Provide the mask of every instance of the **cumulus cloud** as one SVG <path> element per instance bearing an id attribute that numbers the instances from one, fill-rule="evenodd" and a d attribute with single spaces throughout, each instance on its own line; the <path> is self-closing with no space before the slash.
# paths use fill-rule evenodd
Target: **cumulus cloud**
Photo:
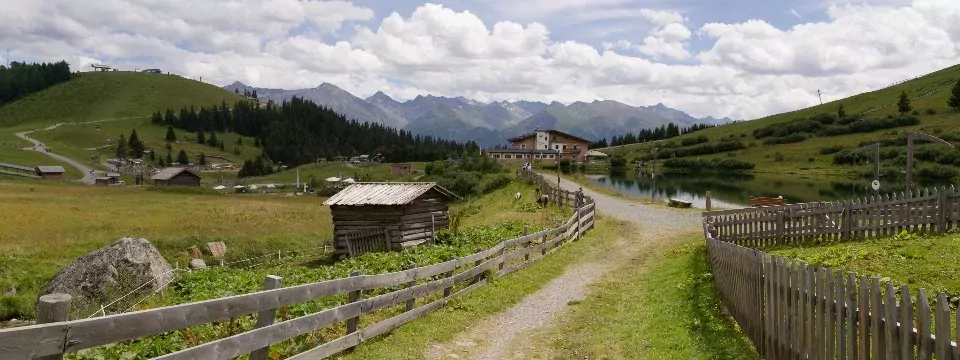
<path id="1" fill-rule="evenodd" d="M 464 96 L 484 100 L 519 99 L 568 102 L 607 99 L 644 106 L 661 102 L 699 116 L 726 116 L 749 119 L 817 104 L 816 89 L 823 90 L 825 101 L 851 95 L 957 63 L 960 40 L 960 4 L 952 0 L 916 0 L 908 6 L 844 5 L 827 8 L 827 20 L 782 29 L 762 20 L 727 23 L 692 24 L 679 12 L 636 8 L 631 15 L 654 26 L 638 44 L 619 38 L 606 39 L 598 46 L 552 36 L 548 28 L 539 22 L 486 21 L 473 12 L 427 3 L 408 13 L 391 13 L 375 20 L 373 10 L 344 1 L 238 0 L 226 3 L 211 0 L 147 2 L 128 0 L 108 0 L 85 4 L 66 0 L 44 0 L 18 3 L 0 14 L 0 48 L 12 47 L 14 59 L 67 60 L 75 69 L 102 62 L 128 69 L 154 67 L 221 85 L 237 81 L 264 87 L 305 89 L 327 81 L 363 97 L 381 90 L 401 100 L 428 93 L 440 96 Z M 585 9 L 593 1 L 545 1 L 557 9 Z M 689 48 L 694 32 L 708 44 L 700 51 Z M 687 59 L 681 65 L 663 60 Z M 605 0 L 620 7 L 628 2 Z M 334 42 L 327 34 L 340 34 Z"/>

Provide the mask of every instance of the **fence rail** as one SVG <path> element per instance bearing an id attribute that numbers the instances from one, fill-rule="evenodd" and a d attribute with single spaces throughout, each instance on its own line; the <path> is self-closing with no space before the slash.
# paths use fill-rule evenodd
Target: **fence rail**
<path id="1" fill-rule="evenodd" d="M 960 335 L 960 312 L 951 309 L 949 296 L 941 292 L 929 299 L 925 290 L 913 291 L 906 284 L 898 287 L 878 277 L 869 277 L 770 255 L 751 247 L 786 244 L 801 244 L 822 235 L 834 240 L 857 240 L 893 234 L 898 231 L 939 232 L 957 228 L 957 193 L 952 188 L 843 202 L 792 205 L 766 208 L 705 212 L 703 224 L 709 259 L 720 300 L 764 359 L 959 359 L 960 355 L 955 336 Z"/>
<path id="2" fill-rule="evenodd" d="M 53 322 L 11 329 L 0 329 L 0 359 L 27 359 L 48 356 L 54 356 L 118 342 L 137 339 L 190 327 L 258 313 L 255 329 L 159 357 L 163 359 L 228 359 L 251 353 L 251 359 L 266 359 L 268 346 L 341 322 L 346 322 L 347 334 L 291 358 L 295 359 L 320 358 L 335 354 L 440 308 L 453 298 L 469 292 L 487 283 L 490 277 L 500 277 L 525 267 L 567 242 L 577 239 L 595 225 L 595 205 L 590 197 L 585 197 L 585 205 L 575 209 L 575 213 L 559 227 L 503 241 L 493 247 L 461 258 L 387 274 L 367 275 L 356 273 L 350 277 L 289 287 L 280 287 L 281 278 L 269 275 L 265 280 L 264 291 L 142 311 L 78 320 Z M 276 323 L 276 310 L 280 307 L 344 294 L 348 295 L 348 303 L 312 314 Z M 42 299 L 37 318 L 66 317 L 63 307 L 69 308 L 69 297 L 54 293 L 56 298 Z M 358 330 L 359 316 L 401 303 L 405 307 L 402 313 Z M 559 204 L 572 204 L 569 200 L 573 193 L 555 189 L 541 180 L 542 191 Z M 46 311 L 44 305 L 49 300 L 61 305 L 57 311 Z M 385 293 L 363 299 L 363 291 L 377 291 Z M 525 173 L 521 177 L 539 179 L 538 175 Z M 416 306 L 417 299 L 430 302 Z"/>

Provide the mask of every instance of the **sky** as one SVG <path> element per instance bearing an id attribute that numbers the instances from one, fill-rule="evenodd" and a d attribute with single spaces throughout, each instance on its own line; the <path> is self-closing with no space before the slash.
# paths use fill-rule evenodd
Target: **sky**
<path id="1" fill-rule="evenodd" d="M 400 101 L 421 95 L 462 96 L 482 101 L 521 100 L 570 103 L 575 101 L 616 100 L 632 105 L 664 104 L 695 115 L 752 119 L 818 104 L 817 90 L 821 91 L 824 102 L 850 96 L 960 63 L 960 0 L 505 0 L 425 2 L 421 1 L 209 0 L 0 0 L 0 61 L 68 61 L 74 70 L 89 71 L 89 64 L 100 63 L 126 70 L 156 68 L 221 86 L 239 81 L 251 86 L 292 89 L 316 87 L 327 81 L 363 98 L 380 90 Z"/>

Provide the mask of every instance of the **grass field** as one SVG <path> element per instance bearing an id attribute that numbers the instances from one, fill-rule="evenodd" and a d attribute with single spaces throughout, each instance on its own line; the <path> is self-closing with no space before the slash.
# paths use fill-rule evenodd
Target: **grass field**
<path id="1" fill-rule="evenodd" d="M 65 177 L 68 180 L 80 179 L 82 176 L 77 169 L 65 163 L 38 152 L 23 150 L 14 147 L 6 146 L 0 146 L 0 162 L 8 163 L 30 167 L 34 167 L 42 165 L 49 166 L 62 166 L 66 172 Z M 0 175 L 0 179 L 12 177 L 8 175 Z"/>
<path id="2" fill-rule="evenodd" d="M 865 241 L 795 247 L 772 247 L 766 250 L 772 254 L 787 258 L 796 258 L 815 265 L 823 265 L 854 272 L 860 275 L 877 276 L 888 278 L 895 284 L 908 284 L 913 289 L 925 288 L 929 292 L 947 292 L 952 297 L 960 295 L 960 234 L 955 233 L 938 236 L 920 236 L 906 233 L 902 233 L 893 237 L 873 239 Z"/>
<path id="3" fill-rule="evenodd" d="M 172 75 L 150 74 L 131 72 L 87 72 L 78 74 L 74 79 L 29 96 L 0 108 L 0 126 L 8 126 L 31 123 L 41 123 L 49 125 L 60 122 L 70 123 L 128 117 L 149 116 L 155 111 L 170 108 L 177 110 L 184 106 L 194 105 L 198 107 L 219 104 L 224 100 L 230 105 L 242 97 L 213 85 Z"/>
<path id="4" fill-rule="evenodd" d="M 153 191 L 143 188 L 110 188 L 25 181 L 0 181 L 0 218 L 4 219 L 0 232 L 0 288 L 13 285 L 19 293 L 12 297 L 1 297 L 0 319 L 32 315 L 37 292 L 58 270 L 84 254 L 123 237 L 148 238 L 170 262 L 186 263 L 185 250 L 194 245 L 201 246 L 210 241 L 225 241 L 231 258 L 240 258 L 281 250 L 306 248 L 330 242 L 332 228 L 328 208 L 320 205 L 322 199 L 310 196 L 292 197 L 248 195 L 197 195 Z"/>
<path id="5" fill-rule="evenodd" d="M 688 137 L 707 136 L 712 144 L 725 137 L 732 137 L 752 146 L 746 149 L 722 154 L 699 156 L 703 158 L 734 158 L 756 164 L 756 172 L 792 174 L 800 173 L 814 175 L 836 176 L 850 173 L 853 166 L 839 167 L 832 164 L 832 155 L 819 155 L 819 149 L 827 146 L 840 145 L 852 146 L 864 141 L 874 141 L 910 131 L 919 131 L 934 134 L 960 131 L 960 114 L 947 106 L 951 86 L 960 78 L 960 64 L 896 86 L 843 99 L 796 111 L 779 114 L 751 121 L 739 122 L 703 130 L 669 140 L 601 149 L 608 153 L 623 153 L 630 159 L 637 154 L 649 154 L 653 146 L 669 141 L 679 142 Z M 797 143 L 774 145 L 763 145 L 762 140 L 754 139 L 752 135 L 754 130 L 767 126 L 824 113 L 836 115 L 838 106 L 842 104 L 848 114 L 859 114 L 875 108 L 880 109 L 867 114 L 867 118 L 881 118 L 898 113 L 895 105 L 902 91 L 906 91 L 910 97 L 919 97 L 937 90 L 935 94 L 912 102 L 913 109 L 919 112 L 920 125 L 866 133 L 829 137 L 817 137 Z M 927 110 L 934 110 L 936 114 L 926 114 Z M 776 153 L 782 154 L 782 160 L 777 159 Z"/>
<path id="6" fill-rule="evenodd" d="M 147 149 L 156 151 L 159 156 L 167 156 L 165 137 L 167 127 L 153 125 L 148 118 L 136 118 L 102 122 L 98 130 L 96 124 L 67 124 L 55 129 L 32 133 L 28 135 L 42 142 L 54 152 L 86 163 L 91 156 L 98 155 L 102 161 L 114 157 L 117 140 L 121 134 L 128 139 L 134 128 Z M 171 157 L 175 160 L 181 148 L 189 155 L 191 162 L 198 162 L 196 154 L 219 155 L 240 163 L 247 159 L 254 158 L 260 154 L 260 150 L 253 146 L 255 140 L 232 133 L 217 133 L 217 137 L 225 143 L 224 152 L 217 148 L 195 143 L 195 134 L 175 129 L 179 143 L 172 143 Z M 232 152 L 238 137 L 242 139 L 241 154 L 237 155 Z M 219 159 L 208 158 L 208 162 L 223 162 Z"/>

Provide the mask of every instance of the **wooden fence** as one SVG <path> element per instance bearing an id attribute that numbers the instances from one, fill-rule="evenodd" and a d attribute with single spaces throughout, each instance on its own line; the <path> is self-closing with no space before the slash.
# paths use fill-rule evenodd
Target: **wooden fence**
<path id="1" fill-rule="evenodd" d="M 291 357 L 295 359 L 323 358 L 350 348 L 442 307 L 453 298 L 469 292 L 487 283 L 490 277 L 497 278 L 528 266 L 567 242 L 575 240 L 595 225 L 595 204 L 587 196 L 585 206 L 575 209 L 575 213 L 559 227 L 503 241 L 492 247 L 462 258 L 392 273 L 373 275 L 354 274 L 350 277 L 283 288 L 279 276 L 266 276 L 264 291 L 192 303 L 81 320 L 52 322 L 66 319 L 70 296 L 61 294 L 42 296 L 38 308 L 38 325 L 0 330 L 0 359 L 56 358 L 65 353 L 161 334 L 198 325 L 219 322 L 257 313 L 256 327 L 252 330 L 158 357 L 158 359 L 229 359 L 246 354 L 255 360 L 266 359 L 271 345 L 345 321 L 346 334 Z M 296 304 L 347 294 L 347 303 L 301 317 L 276 322 L 276 309 Z M 362 315 L 396 305 L 403 307 L 399 314 L 360 329 L 359 320 Z M 556 203 L 566 203 L 571 193 L 554 190 L 547 183 L 544 192 L 567 198 L 556 198 Z M 364 299 L 364 292 L 378 294 Z M 539 178 L 535 175 L 521 174 L 528 178 Z"/>
<path id="2" fill-rule="evenodd" d="M 882 195 L 846 201 L 825 202 L 707 212 L 703 213 L 704 217 L 709 217 L 717 231 L 717 239 L 751 247 L 785 244 L 799 244 L 819 240 L 840 241 L 859 240 L 881 236 L 890 236 L 905 230 L 922 234 L 939 233 L 960 228 L 960 193 L 952 186 L 948 188 Z"/>
<path id="3" fill-rule="evenodd" d="M 770 255 L 748 247 L 804 242 L 823 235 L 836 240 L 852 240 L 892 234 L 900 230 L 938 232 L 957 227 L 956 198 L 952 188 L 908 196 L 896 196 L 851 202 L 793 205 L 769 208 L 706 212 L 703 223 L 709 260 L 720 299 L 764 359 L 960 359 L 960 352 L 954 337 L 960 334 L 960 313 L 951 309 L 948 294 L 938 293 L 931 300 L 924 289 L 914 292 L 907 285 L 897 286 L 878 277 L 869 277 Z"/>

